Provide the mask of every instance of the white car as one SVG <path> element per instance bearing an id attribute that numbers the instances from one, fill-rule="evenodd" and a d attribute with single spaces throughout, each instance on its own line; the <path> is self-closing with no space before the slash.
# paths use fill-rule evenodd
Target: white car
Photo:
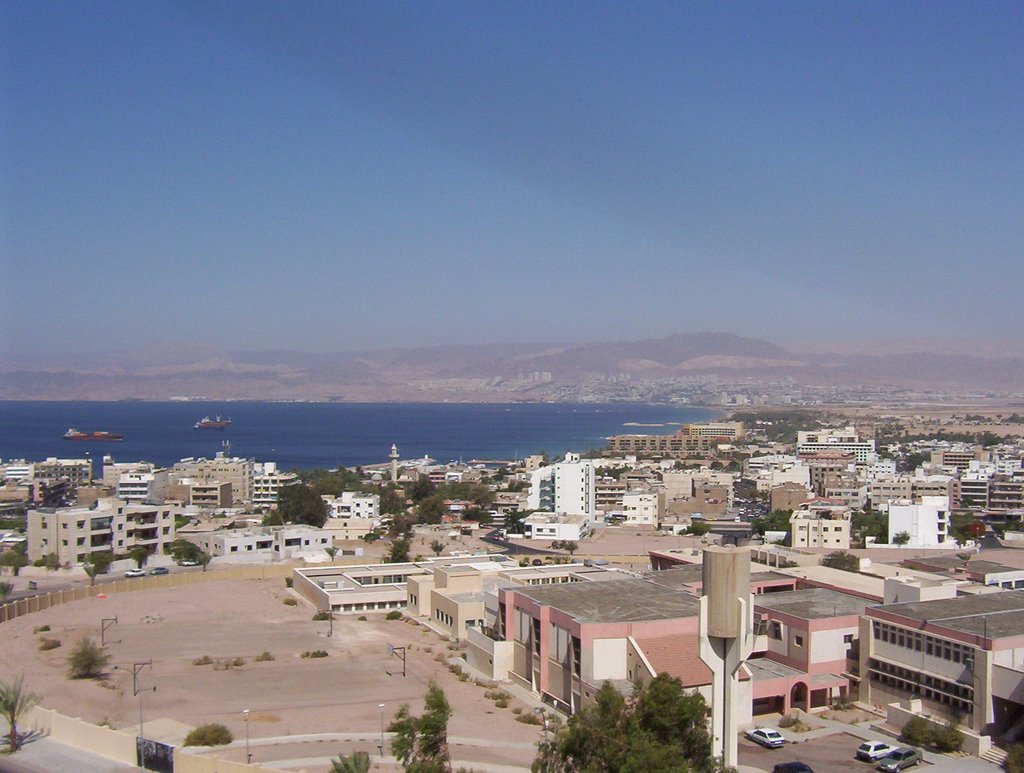
<path id="1" fill-rule="evenodd" d="M 888 756 L 891 752 L 895 751 L 897 747 L 881 742 L 865 742 L 857 748 L 855 756 L 857 759 L 872 762 L 876 761 Z"/>
<path id="2" fill-rule="evenodd" d="M 144 577 L 146 573 L 143 569 L 139 568 L 132 568 L 124 571 L 124 577 L 129 578 Z"/>
<path id="3" fill-rule="evenodd" d="M 746 732 L 747 738 L 767 748 L 778 748 L 784 745 L 786 742 L 785 738 L 776 730 L 771 728 L 755 728 Z"/>

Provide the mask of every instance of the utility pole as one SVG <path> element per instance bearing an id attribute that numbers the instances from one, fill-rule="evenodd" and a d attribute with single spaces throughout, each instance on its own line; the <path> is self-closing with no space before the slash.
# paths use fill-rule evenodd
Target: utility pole
<path id="1" fill-rule="evenodd" d="M 140 725 L 138 745 L 140 765 L 140 770 L 145 770 L 145 744 L 143 720 L 142 692 L 151 690 L 156 692 L 156 686 L 149 688 L 140 688 L 139 683 L 139 673 L 146 667 L 152 667 L 152 659 L 142 662 L 137 662 L 133 664 L 133 695 L 138 696 L 139 700 L 139 717 Z"/>

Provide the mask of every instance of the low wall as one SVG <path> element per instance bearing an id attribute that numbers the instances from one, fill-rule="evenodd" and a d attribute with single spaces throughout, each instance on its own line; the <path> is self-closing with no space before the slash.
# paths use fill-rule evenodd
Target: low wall
<path id="1" fill-rule="evenodd" d="M 92 586 L 81 586 L 69 589 L 40 594 L 0 605 L 0 623 L 62 604 L 104 594 L 112 595 L 118 593 L 167 588 L 172 588 L 223 580 L 261 580 L 290 577 L 292 572 L 292 566 L 278 564 L 267 566 L 250 566 L 225 568 L 214 571 L 161 575 L 117 580 Z"/>
<path id="2" fill-rule="evenodd" d="M 895 728 L 902 729 L 911 718 L 923 718 L 936 729 L 946 728 L 946 721 L 922 715 L 922 702 L 918 699 L 912 699 L 908 701 L 891 703 L 886 708 L 886 723 Z M 962 727 L 958 727 L 964 738 L 962 749 L 965 753 L 975 756 L 980 756 L 989 750 L 992 745 L 990 737 L 976 734 L 968 728 Z"/>

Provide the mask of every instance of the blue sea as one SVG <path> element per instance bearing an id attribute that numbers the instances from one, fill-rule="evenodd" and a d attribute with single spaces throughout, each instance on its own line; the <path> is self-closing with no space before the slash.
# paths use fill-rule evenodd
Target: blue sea
<path id="1" fill-rule="evenodd" d="M 402 459 L 429 456 L 441 462 L 476 459 L 511 459 L 542 452 L 554 455 L 605 447 L 608 435 L 627 433 L 659 434 L 675 431 L 679 424 L 708 420 L 719 414 L 711 409 L 639 404 L 397 404 L 214 402 L 0 402 L 0 459 L 93 458 L 98 463 L 106 453 L 121 461 L 144 460 L 167 466 L 185 457 L 214 456 L 227 440 L 232 455 L 278 462 L 285 470 L 386 463 L 392 442 L 397 444 Z M 68 429 L 123 433 L 126 439 L 119 442 L 74 442 L 61 439 Z M 231 418 L 231 426 L 223 431 L 193 429 L 193 424 L 205 416 Z"/>

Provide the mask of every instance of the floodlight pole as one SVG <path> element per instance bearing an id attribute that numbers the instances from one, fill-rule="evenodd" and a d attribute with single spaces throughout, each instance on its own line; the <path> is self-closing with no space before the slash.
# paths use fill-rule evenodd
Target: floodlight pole
<path id="1" fill-rule="evenodd" d="M 384 714 L 385 704 L 381 703 L 378 707 L 380 712 L 380 729 L 381 727 L 380 736 L 380 754 L 382 758 L 384 755 L 384 734 L 385 730 L 384 721 Z"/>
<path id="2" fill-rule="evenodd" d="M 133 695 L 139 696 L 139 720 L 140 724 L 139 741 L 140 769 L 145 771 L 145 745 L 143 719 L 143 710 L 141 693 L 150 689 L 155 692 L 156 686 L 144 689 L 139 687 L 139 673 L 146 667 L 152 667 L 152 659 L 142 662 L 133 663 Z"/>
<path id="3" fill-rule="evenodd" d="M 112 618 L 101 618 L 101 646 L 106 646 L 105 632 L 111 627 L 119 622 L 116 616 Z M 120 642 L 112 642 L 110 643 L 118 643 Z"/>
<path id="4" fill-rule="evenodd" d="M 243 710 L 243 714 L 245 725 L 245 734 L 246 748 L 247 764 L 251 763 L 252 757 L 250 749 L 250 743 L 249 720 L 250 711 L 248 708 Z"/>

